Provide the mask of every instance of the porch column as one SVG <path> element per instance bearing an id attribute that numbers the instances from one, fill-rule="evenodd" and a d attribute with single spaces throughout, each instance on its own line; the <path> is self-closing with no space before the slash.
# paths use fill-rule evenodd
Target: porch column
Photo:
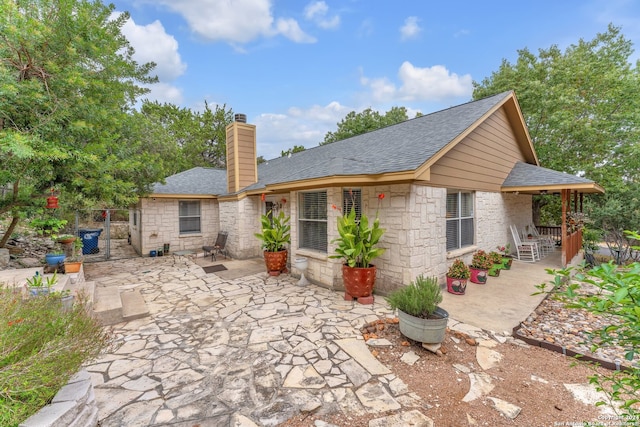
<path id="1" fill-rule="evenodd" d="M 562 208 L 561 221 L 561 262 L 563 267 L 566 267 L 567 263 L 566 257 L 567 245 L 567 207 L 570 203 L 570 190 L 563 189 L 561 192 L 562 201 L 561 204 Z"/>

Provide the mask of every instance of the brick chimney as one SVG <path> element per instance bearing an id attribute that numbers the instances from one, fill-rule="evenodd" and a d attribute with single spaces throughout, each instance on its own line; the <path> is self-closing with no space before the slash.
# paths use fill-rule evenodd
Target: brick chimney
<path id="1" fill-rule="evenodd" d="M 228 192 L 233 193 L 238 191 L 247 186 L 257 182 L 257 171 L 256 129 L 255 125 L 246 124 L 246 114 L 235 114 L 235 121 L 226 127 L 226 146 L 227 172 Z"/>

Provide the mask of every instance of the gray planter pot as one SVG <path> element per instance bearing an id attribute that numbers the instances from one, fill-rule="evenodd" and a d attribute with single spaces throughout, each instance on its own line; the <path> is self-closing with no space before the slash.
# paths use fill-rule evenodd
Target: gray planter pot
<path id="1" fill-rule="evenodd" d="M 412 316 L 398 309 L 399 326 L 400 332 L 406 337 L 418 342 L 427 343 L 441 343 L 444 339 L 449 316 L 448 312 L 438 306 L 434 314 L 441 317 L 436 319 L 424 319 Z"/>

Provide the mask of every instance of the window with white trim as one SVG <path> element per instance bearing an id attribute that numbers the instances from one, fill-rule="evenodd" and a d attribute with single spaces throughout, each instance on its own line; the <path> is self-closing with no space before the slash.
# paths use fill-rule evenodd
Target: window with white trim
<path id="1" fill-rule="evenodd" d="M 179 201 L 179 231 L 180 235 L 187 234 L 201 233 L 201 208 L 200 201 Z"/>
<path id="2" fill-rule="evenodd" d="M 361 190 L 349 188 L 350 189 L 343 189 L 343 201 L 342 212 L 344 215 L 348 215 L 352 208 L 355 209 L 356 215 L 356 221 L 359 221 L 361 214 Z"/>
<path id="3" fill-rule="evenodd" d="M 316 192 L 299 192 L 298 232 L 299 238 L 299 248 L 304 249 L 310 249 L 323 252 L 327 252 L 327 195 L 326 191 L 320 191 Z"/>
<path id="4" fill-rule="evenodd" d="M 474 244 L 474 196 L 472 192 L 454 191 L 450 190 L 447 192 L 446 207 L 446 250 L 449 251 L 469 246 Z"/>

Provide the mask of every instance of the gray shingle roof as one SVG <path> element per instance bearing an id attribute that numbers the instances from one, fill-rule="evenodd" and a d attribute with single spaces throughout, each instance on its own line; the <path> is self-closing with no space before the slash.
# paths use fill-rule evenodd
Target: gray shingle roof
<path id="1" fill-rule="evenodd" d="M 294 154 L 290 157 L 279 157 L 258 166 L 259 182 L 246 189 L 263 189 L 266 185 L 333 176 L 361 175 L 372 175 L 415 170 L 427 161 L 494 107 L 505 100 L 512 92 L 505 92 L 497 95 L 446 109 L 333 143 L 316 147 Z"/>
<path id="2" fill-rule="evenodd" d="M 594 181 L 584 178 L 526 163 L 521 162 L 517 162 L 503 183 L 502 188 L 531 186 L 532 187 L 541 187 L 555 185 L 593 184 Z"/>
<path id="3" fill-rule="evenodd" d="M 209 195 L 219 195 L 227 193 L 227 181 L 226 170 L 214 168 L 197 167 L 173 175 L 166 178 L 166 184 L 162 184 L 158 183 L 154 184 L 152 193 L 159 194 L 176 194 Z"/>

